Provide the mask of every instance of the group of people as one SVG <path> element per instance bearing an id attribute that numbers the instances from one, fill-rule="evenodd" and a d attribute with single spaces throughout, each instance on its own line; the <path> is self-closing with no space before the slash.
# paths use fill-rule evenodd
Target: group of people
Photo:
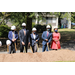
<path id="1" fill-rule="evenodd" d="M 11 26 L 11 31 L 9 31 L 8 36 L 9 41 L 7 41 L 7 45 L 9 45 L 9 54 L 11 54 L 11 52 L 16 53 L 16 47 L 15 46 L 17 45 L 17 41 L 18 37 L 20 39 L 20 52 L 23 52 L 25 48 L 26 54 L 27 52 L 28 46 L 31 47 L 31 48 L 34 54 L 36 51 L 37 53 L 39 41 L 39 35 L 37 33 L 37 29 L 35 27 L 32 29 L 32 33 L 30 35 L 29 30 L 26 29 L 26 23 L 22 23 L 22 28 L 19 32 L 19 37 L 18 35 L 18 33 L 16 31 L 16 27 L 15 26 Z M 42 52 L 44 52 L 46 48 L 46 51 L 50 50 L 48 49 L 50 48 L 54 50 L 60 49 L 61 48 L 60 45 L 60 37 L 61 39 L 60 34 L 58 31 L 58 28 L 56 27 L 55 26 L 54 31 L 52 34 L 50 31 L 50 25 L 47 25 L 46 28 L 46 32 L 45 30 L 42 34 L 43 43 L 42 41 L 43 49 L 42 47 Z"/>

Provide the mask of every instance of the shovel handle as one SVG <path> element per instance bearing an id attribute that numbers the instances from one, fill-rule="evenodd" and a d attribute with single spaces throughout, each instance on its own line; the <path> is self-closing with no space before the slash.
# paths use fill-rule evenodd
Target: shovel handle
<path id="1" fill-rule="evenodd" d="M 26 49 L 24 45 L 24 51 L 26 54 Z"/>
<path id="2" fill-rule="evenodd" d="M 33 52 L 32 47 L 30 45 L 30 48 L 33 54 Z"/>
<path id="3" fill-rule="evenodd" d="M 15 49 L 17 52 L 16 43 L 13 43 L 15 44 Z"/>

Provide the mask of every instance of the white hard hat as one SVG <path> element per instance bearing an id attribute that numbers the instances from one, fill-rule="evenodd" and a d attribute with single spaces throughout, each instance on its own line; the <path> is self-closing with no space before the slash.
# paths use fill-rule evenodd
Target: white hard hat
<path id="1" fill-rule="evenodd" d="M 0 46 L 2 46 L 2 42 L 0 40 Z"/>
<path id="2" fill-rule="evenodd" d="M 17 28 L 15 26 L 11 26 L 11 30 L 15 30 Z"/>
<path id="3" fill-rule="evenodd" d="M 50 28 L 50 25 L 47 25 L 46 28 Z"/>
<path id="4" fill-rule="evenodd" d="M 26 26 L 26 23 L 22 23 L 22 26 Z"/>
<path id="5" fill-rule="evenodd" d="M 32 30 L 33 31 L 34 31 L 38 30 L 34 27 Z"/>
<path id="6" fill-rule="evenodd" d="M 59 27 L 55 26 L 54 29 Z"/>
<path id="7" fill-rule="evenodd" d="M 7 40 L 6 43 L 6 45 L 11 45 L 11 41 L 9 40 Z"/>

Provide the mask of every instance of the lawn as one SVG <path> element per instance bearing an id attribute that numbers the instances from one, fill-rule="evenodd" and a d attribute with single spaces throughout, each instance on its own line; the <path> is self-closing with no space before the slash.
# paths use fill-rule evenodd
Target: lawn
<path id="1" fill-rule="evenodd" d="M 75 38 L 75 29 L 58 29 L 59 33 L 60 31 L 61 37 L 61 42 L 73 41 Z"/>

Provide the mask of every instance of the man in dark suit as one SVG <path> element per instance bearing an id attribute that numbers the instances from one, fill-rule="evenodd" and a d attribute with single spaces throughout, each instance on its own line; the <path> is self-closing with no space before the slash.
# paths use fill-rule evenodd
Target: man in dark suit
<path id="1" fill-rule="evenodd" d="M 11 31 L 9 31 L 8 37 L 11 42 L 11 45 L 9 47 L 9 54 L 11 54 L 11 50 L 13 50 L 13 53 L 16 53 L 15 47 L 15 43 L 17 45 L 18 33 L 14 30 L 16 30 L 16 27 L 15 26 L 11 26 Z"/>
<path id="2" fill-rule="evenodd" d="M 26 24 L 24 23 L 22 23 L 22 27 L 23 27 L 19 32 L 20 45 L 20 52 L 23 52 L 25 46 L 26 54 L 27 52 L 27 48 L 29 44 L 30 46 L 30 37 L 29 30 L 26 30 Z"/>

